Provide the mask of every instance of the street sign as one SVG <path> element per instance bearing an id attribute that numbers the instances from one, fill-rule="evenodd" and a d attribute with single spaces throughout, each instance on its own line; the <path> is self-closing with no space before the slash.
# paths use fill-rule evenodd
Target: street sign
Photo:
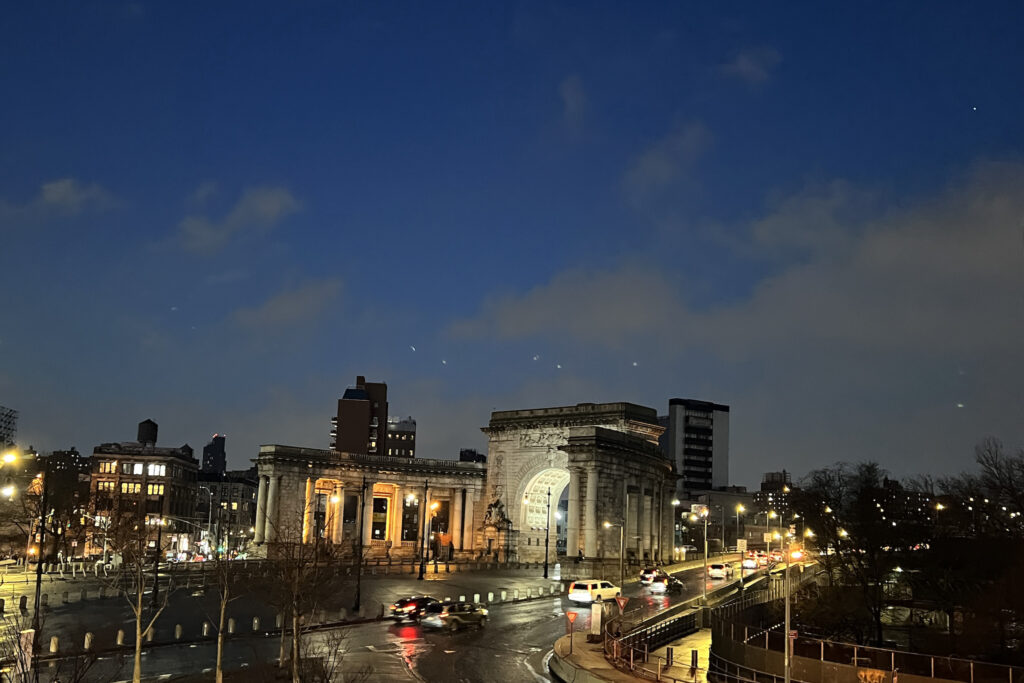
<path id="1" fill-rule="evenodd" d="M 570 624 L 570 625 L 574 623 L 579 613 L 570 611 L 565 614 L 566 615 Z"/>
<path id="2" fill-rule="evenodd" d="M 772 539 L 772 535 L 773 536 L 771 532 L 764 532 L 763 535 L 763 541 L 766 543 L 770 543 Z"/>
<path id="3" fill-rule="evenodd" d="M 789 534 L 791 535 L 795 535 L 796 533 L 796 528 L 795 524 L 789 526 Z"/>
<path id="4" fill-rule="evenodd" d="M 789 637 L 792 641 L 793 640 L 797 639 L 798 635 L 798 631 L 796 630 L 790 630 L 789 633 Z"/>
<path id="5" fill-rule="evenodd" d="M 628 597 L 621 596 L 615 598 L 619 608 L 620 614 L 624 612 L 624 609 L 628 601 Z"/>
<path id="6" fill-rule="evenodd" d="M 737 539 L 737 551 L 742 553 L 746 552 L 747 548 L 747 539 Z"/>

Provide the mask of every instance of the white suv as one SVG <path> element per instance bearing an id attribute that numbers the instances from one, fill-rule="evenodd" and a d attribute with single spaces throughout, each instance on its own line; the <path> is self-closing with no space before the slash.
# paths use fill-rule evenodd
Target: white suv
<path id="1" fill-rule="evenodd" d="M 732 577 L 733 572 L 733 568 L 731 564 L 725 564 L 717 563 L 708 565 L 707 573 L 708 577 L 713 579 L 717 578 L 722 579 L 727 579 Z"/>
<path id="2" fill-rule="evenodd" d="M 598 602 L 602 602 L 603 600 L 612 599 L 621 595 L 621 590 L 609 582 L 592 579 L 578 580 L 570 584 L 568 595 L 570 601 L 583 603 Z"/>

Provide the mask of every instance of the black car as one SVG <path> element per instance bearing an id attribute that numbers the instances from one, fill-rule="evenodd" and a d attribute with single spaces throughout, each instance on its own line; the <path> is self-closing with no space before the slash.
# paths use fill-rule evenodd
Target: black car
<path id="1" fill-rule="evenodd" d="M 417 621 L 421 618 L 429 606 L 441 604 L 437 599 L 427 596 L 413 596 L 397 600 L 391 607 L 391 616 L 398 621 L 405 619 Z"/>

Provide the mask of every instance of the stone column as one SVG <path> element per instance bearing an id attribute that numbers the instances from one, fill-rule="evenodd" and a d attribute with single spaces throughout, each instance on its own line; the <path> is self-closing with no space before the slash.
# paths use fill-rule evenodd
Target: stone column
<path id="1" fill-rule="evenodd" d="M 462 550 L 472 550 L 474 547 L 475 528 L 474 530 L 474 516 L 475 498 L 473 489 L 465 489 L 465 496 L 466 499 L 463 511 L 462 538 Z"/>
<path id="2" fill-rule="evenodd" d="M 584 522 L 584 555 L 589 558 L 597 556 L 597 513 L 598 475 L 596 466 L 590 466 L 587 471 Z"/>
<path id="3" fill-rule="evenodd" d="M 402 527 L 403 523 L 404 499 L 402 488 L 396 484 L 389 508 L 389 513 L 391 520 L 390 530 L 388 537 L 392 544 L 392 553 L 395 553 L 401 546 Z"/>
<path id="4" fill-rule="evenodd" d="M 315 480 L 311 477 L 307 477 L 305 489 L 304 505 L 303 510 L 303 520 L 302 539 L 303 543 L 312 543 L 315 539 L 315 531 L 314 527 L 315 517 Z"/>
<path id="5" fill-rule="evenodd" d="M 567 533 L 566 555 L 572 559 L 577 556 L 579 550 L 580 502 L 580 484 L 581 470 L 577 467 L 569 467 L 570 476 L 567 517 L 566 523 Z"/>
<path id="6" fill-rule="evenodd" d="M 279 536 L 278 520 L 280 475 L 273 474 L 268 477 L 269 482 L 268 487 L 267 500 L 267 515 L 265 531 L 265 535 L 266 541 L 271 542 L 276 541 Z"/>
<path id="7" fill-rule="evenodd" d="M 652 559 L 660 563 L 661 553 L 662 519 L 664 506 L 663 493 L 662 489 L 655 484 L 652 484 L 652 501 L 654 514 L 652 516 Z"/>
<path id="8" fill-rule="evenodd" d="M 265 533 L 267 517 L 267 499 L 268 477 L 261 475 L 259 479 L 257 506 L 256 526 L 254 539 L 256 543 L 263 543 L 265 539 Z"/>
<path id="9" fill-rule="evenodd" d="M 461 549 L 462 545 L 463 525 L 463 489 L 454 487 L 451 491 L 452 501 L 451 505 L 450 524 L 452 535 L 452 543 L 455 549 Z"/>
<path id="10" fill-rule="evenodd" d="M 652 539 L 653 529 L 654 507 L 654 493 L 653 488 L 647 489 L 651 494 L 644 497 L 644 505 L 643 530 L 641 534 L 643 537 L 644 550 L 650 553 L 653 559 L 653 543 Z M 648 481 L 645 486 L 651 484 Z"/>
<path id="11" fill-rule="evenodd" d="M 334 495 L 339 501 L 331 506 L 334 510 L 333 517 L 332 542 L 335 544 L 341 544 L 343 539 L 343 523 L 345 495 L 345 488 L 343 483 L 335 483 Z"/>
<path id="12" fill-rule="evenodd" d="M 371 545 L 372 533 L 373 509 L 373 483 L 367 481 L 362 503 L 362 535 L 364 547 Z"/>
<path id="13" fill-rule="evenodd" d="M 634 524 L 633 539 L 630 541 L 635 545 L 637 560 L 643 563 L 643 533 L 645 514 L 644 504 L 643 479 L 637 479 L 636 484 L 639 491 L 635 494 L 636 500 L 636 518 Z"/>

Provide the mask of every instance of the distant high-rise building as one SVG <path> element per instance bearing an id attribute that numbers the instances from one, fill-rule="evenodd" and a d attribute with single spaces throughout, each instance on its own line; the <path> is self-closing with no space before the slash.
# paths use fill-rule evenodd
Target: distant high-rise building
<path id="1" fill-rule="evenodd" d="M 0 446 L 14 444 L 16 439 L 17 429 L 18 411 L 0 405 Z"/>
<path id="2" fill-rule="evenodd" d="M 665 455 L 675 463 L 677 474 L 681 477 L 677 484 L 677 492 L 682 498 L 694 491 L 721 489 L 728 486 L 729 480 L 728 462 L 729 450 L 729 406 L 698 400 L 674 398 L 669 401 L 669 414 L 658 419 L 666 429 L 659 441 Z"/>
<path id="3" fill-rule="evenodd" d="M 388 411 L 387 388 L 386 383 L 367 383 L 364 376 L 357 376 L 355 386 L 349 387 L 338 401 L 338 411 L 336 416 L 332 418 L 332 424 L 330 448 L 340 452 L 378 454 L 386 453 L 386 431 Z"/>
<path id="4" fill-rule="evenodd" d="M 486 463 L 487 459 L 486 455 L 474 449 L 461 449 L 459 460 L 462 462 L 467 462 Z"/>
<path id="5" fill-rule="evenodd" d="M 768 472 L 763 475 L 760 490 L 754 493 L 754 499 L 760 513 L 773 511 L 788 519 L 789 503 L 792 491 L 791 474 L 784 470 L 780 472 Z"/>
<path id="6" fill-rule="evenodd" d="M 226 435 L 214 434 L 210 443 L 204 446 L 201 471 L 207 473 L 224 474 L 226 471 L 226 452 L 225 447 Z"/>
<path id="7" fill-rule="evenodd" d="M 386 446 L 381 449 L 386 448 L 386 454 L 403 457 L 414 457 L 415 453 L 416 421 L 410 417 L 405 418 L 389 417 L 387 423 Z"/>

